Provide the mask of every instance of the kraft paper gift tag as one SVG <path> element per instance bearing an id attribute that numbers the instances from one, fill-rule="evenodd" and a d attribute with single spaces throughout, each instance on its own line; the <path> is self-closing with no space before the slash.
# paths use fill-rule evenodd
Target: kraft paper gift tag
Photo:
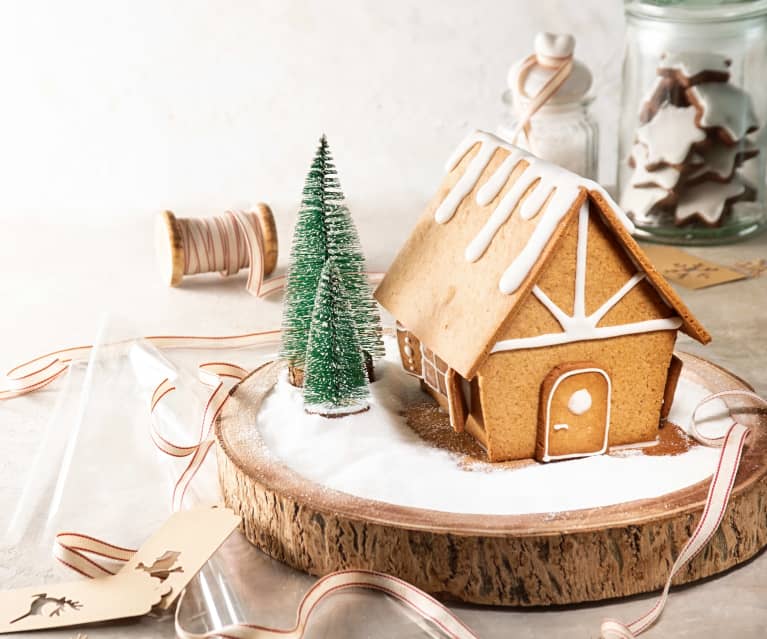
<path id="1" fill-rule="evenodd" d="M 665 277 L 671 281 L 691 289 L 698 289 L 739 280 L 746 279 L 746 275 L 740 272 L 700 258 L 680 249 L 666 246 L 644 245 L 643 249 L 657 270 Z"/>
<path id="2" fill-rule="evenodd" d="M 168 609 L 209 558 L 236 528 L 240 520 L 232 511 L 224 508 L 196 508 L 174 513 L 115 575 L 0 592 L 0 634 L 87 624 L 144 615 L 154 607 Z"/>
<path id="3" fill-rule="evenodd" d="M 218 548 L 229 536 L 239 524 L 240 518 L 227 508 L 206 508 L 180 511 L 171 516 L 161 527 L 136 553 L 119 572 L 136 571 L 144 571 L 161 579 L 171 590 L 163 599 L 159 607 L 163 609 L 169 608 L 186 586 Z"/>
<path id="4" fill-rule="evenodd" d="M 143 615 L 149 612 L 169 590 L 162 582 L 145 572 L 134 571 L 91 580 L 85 580 L 19 589 L 0 593 L 0 633 L 18 632 L 86 624 Z"/>

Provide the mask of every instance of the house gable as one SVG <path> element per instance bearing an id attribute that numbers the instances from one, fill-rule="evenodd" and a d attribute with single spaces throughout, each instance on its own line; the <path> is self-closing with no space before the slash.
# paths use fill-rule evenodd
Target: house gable
<path id="1" fill-rule="evenodd" d="M 530 155 L 487 133 L 475 132 L 460 145 L 449 162 L 448 174 L 376 292 L 377 300 L 428 347 L 465 378 L 471 379 L 490 353 L 679 328 L 705 344 L 711 338 L 653 266 L 630 235 L 632 224 L 600 186 Z M 584 268 L 589 248 L 580 239 L 592 235 L 595 247 L 601 241 L 616 249 L 594 260 L 602 260 L 603 274 Z M 621 316 L 624 298 L 632 302 L 641 319 L 625 320 Z M 603 222 L 604 232 L 589 231 L 592 217 Z M 675 312 L 666 315 L 659 300 Z M 623 278 L 624 282 L 616 291 L 615 283 Z M 552 316 L 560 329 L 553 331 Z M 586 279 L 591 281 L 587 300 Z M 524 319 L 536 319 L 525 327 Z M 577 268 L 572 269 L 573 251 Z"/>
<path id="2" fill-rule="evenodd" d="M 579 212 L 577 223 L 570 224 L 550 264 L 542 273 L 530 292 L 540 303 L 536 308 L 542 306 L 559 325 L 561 330 L 540 332 L 542 321 L 536 317 L 525 326 L 516 315 L 502 338 L 496 343 L 491 352 L 496 352 L 553 346 L 570 342 L 612 338 L 620 336 L 686 328 L 695 331 L 691 314 L 647 261 L 640 263 L 642 255 L 632 238 L 633 247 L 620 237 L 597 199 L 591 193 L 588 202 Z M 699 323 L 701 341 L 711 339 Z M 575 244 L 575 265 L 572 261 L 572 245 Z M 564 260 L 558 260 L 561 252 Z"/>
<path id="3" fill-rule="evenodd" d="M 584 303 L 586 316 L 594 313 L 627 282 L 638 273 L 637 267 L 601 218 L 596 206 L 592 203 L 589 213 Z M 576 217 L 568 225 L 548 266 L 542 271 L 536 285 L 552 302 L 568 316 L 572 316 L 576 291 L 576 257 L 578 242 L 578 221 Z M 633 286 L 597 323 L 596 327 L 613 326 L 650 320 L 674 317 L 675 313 L 645 279 Z M 556 317 L 535 294 L 529 294 L 519 305 L 519 309 L 502 334 L 500 341 L 551 334 L 561 334 L 563 329 Z"/>
<path id="4" fill-rule="evenodd" d="M 601 191 L 591 191 L 589 195 L 597 206 L 602 220 L 625 251 L 631 261 L 635 264 L 637 269 L 645 273 L 646 277 L 645 281 L 652 286 L 662 300 L 670 307 L 676 311 L 682 322 L 680 329 L 692 338 L 703 344 L 708 344 L 711 340 L 711 336 L 679 297 L 669 283 L 654 267 L 647 256 L 641 249 L 638 244 L 621 223 L 613 209 L 614 203 L 608 202 Z"/>

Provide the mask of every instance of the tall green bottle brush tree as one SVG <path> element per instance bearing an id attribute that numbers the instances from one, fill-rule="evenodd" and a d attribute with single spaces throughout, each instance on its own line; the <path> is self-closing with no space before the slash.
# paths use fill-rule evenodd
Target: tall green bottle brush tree
<path id="1" fill-rule="evenodd" d="M 363 353 L 366 370 L 369 381 L 374 381 L 374 360 L 383 356 L 384 350 L 380 316 L 376 302 L 372 295 L 365 269 L 365 261 L 357 231 L 348 208 L 344 205 L 335 205 L 330 207 L 327 214 L 328 246 L 328 253 L 334 260 L 349 293 L 350 309 L 356 329 L 359 346 Z"/>
<path id="2" fill-rule="evenodd" d="M 329 258 L 334 257 L 348 294 L 349 309 L 369 379 L 374 380 L 373 360 L 383 355 L 382 331 L 377 306 L 372 296 L 364 269 L 364 260 L 357 232 L 348 209 L 343 203 L 344 197 L 326 137 L 323 135 L 304 184 L 303 195 L 291 249 L 290 267 L 286 285 L 283 321 L 283 338 L 281 355 L 288 361 L 290 382 L 297 386 L 303 385 L 311 320 L 322 269 Z"/>

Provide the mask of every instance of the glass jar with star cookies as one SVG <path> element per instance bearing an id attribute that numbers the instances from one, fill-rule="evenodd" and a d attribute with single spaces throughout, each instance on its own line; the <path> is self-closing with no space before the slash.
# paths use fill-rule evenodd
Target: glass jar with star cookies
<path id="1" fill-rule="evenodd" d="M 623 70 L 618 163 L 618 187 L 620 204 L 635 223 L 639 238 L 666 243 L 696 245 L 732 242 L 752 236 L 767 227 L 767 207 L 765 203 L 765 169 L 767 158 L 767 83 L 763 80 L 767 61 L 767 0 L 740 0 L 733 2 L 714 2 L 703 0 L 629 0 L 625 1 L 626 26 L 626 47 Z"/>

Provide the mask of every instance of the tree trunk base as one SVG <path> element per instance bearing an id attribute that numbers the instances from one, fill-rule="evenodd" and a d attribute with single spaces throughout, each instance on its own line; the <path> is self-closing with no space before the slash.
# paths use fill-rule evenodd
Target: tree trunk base
<path id="1" fill-rule="evenodd" d="M 680 549 L 689 538 L 701 514 L 709 485 L 706 481 L 658 498 L 593 509 L 534 515 L 471 515 L 423 510 L 362 499 L 308 481 L 270 456 L 253 427 L 263 398 L 275 382 L 281 363 L 262 366 L 236 387 L 216 426 L 219 475 L 225 503 L 243 517 L 243 531 L 250 541 L 276 559 L 316 576 L 341 569 L 360 568 L 391 573 L 441 598 L 480 604 L 525 606 L 558 605 L 628 596 L 661 588 Z M 767 417 L 740 398 L 738 420 L 754 428 L 752 439 L 745 451 L 732 496 L 721 525 L 710 543 L 675 577 L 674 584 L 692 582 L 721 572 L 749 559 L 767 544 L 767 429 Z M 713 392 L 727 388 L 747 388 L 746 384 L 721 368 L 686 354 L 684 374 Z"/>
<path id="2" fill-rule="evenodd" d="M 364 351 L 364 359 L 366 375 L 369 383 L 373 383 L 376 379 L 375 374 L 375 370 L 374 361 L 371 355 Z"/>
<path id="3" fill-rule="evenodd" d="M 304 384 L 304 370 L 296 367 L 288 366 L 288 380 L 290 384 L 298 388 L 302 388 Z"/>

